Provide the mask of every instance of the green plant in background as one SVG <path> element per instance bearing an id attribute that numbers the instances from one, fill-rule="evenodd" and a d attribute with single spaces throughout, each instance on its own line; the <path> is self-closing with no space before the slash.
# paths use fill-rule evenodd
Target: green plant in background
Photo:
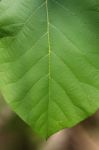
<path id="1" fill-rule="evenodd" d="M 48 137 L 55 132 L 67 127 L 71 127 L 92 114 L 99 108 L 99 1 L 97 0 L 24 0 L 1 0 L 0 3 L 0 88 L 3 95 L 6 100 L 16 113 L 20 116 L 40 135 L 44 137 Z"/>

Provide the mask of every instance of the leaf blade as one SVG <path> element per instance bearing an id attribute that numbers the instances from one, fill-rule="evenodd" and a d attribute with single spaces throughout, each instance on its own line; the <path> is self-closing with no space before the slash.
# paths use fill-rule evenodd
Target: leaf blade
<path id="1" fill-rule="evenodd" d="M 98 19 L 99 15 L 96 11 L 92 11 L 92 8 L 97 7 L 99 3 L 95 1 L 89 1 L 89 0 L 81 2 L 77 0 L 73 1 L 49 0 L 34 1 L 30 0 L 27 4 L 27 1 L 19 0 L 21 1 L 15 1 L 16 6 L 11 7 L 5 11 L 3 8 L 0 12 L 4 11 L 4 15 L 0 17 L 0 22 L 2 26 L 0 26 L 0 31 L 4 30 L 8 36 L 0 38 L 0 50 L 1 54 L 0 59 L 0 84 L 1 90 L 5 98 L 11 106 L 36 132 L 45 137 L 49 136 L 57 131 L 66 127 L 71 127 L 92 114 L 99 108 L 99 104 L 98 100 L 99 96 L 99 65 L 98 61 L 99 53 L 98 55 L 99 43 L 99 30 L 97 27 L 99 26 Z M 11 1 L 7 4 L 6 0 L 2 3 L 5 3 L 5 7 L 7 7 Z M 8 12 L 9 16 L 6 16 Z M 13 24 L 15 25 L 13 29 Z"/>

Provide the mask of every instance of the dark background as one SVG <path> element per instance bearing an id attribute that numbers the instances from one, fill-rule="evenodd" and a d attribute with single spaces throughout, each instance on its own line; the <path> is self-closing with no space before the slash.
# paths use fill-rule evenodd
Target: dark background
<path id="1" fill-rule="evenodd" d="M 27 124 L 23 121 L 12 111 L 4 100 L 2 96 L 0 96 L 0 150 L 99 150 L 99 113 L 98 111 L 91 117 L 74 127 L 70 129 L 66 129 L 61 131 L 50 137 L 47 141 L 43 139 L 42 139 L 35 134 Z"/>

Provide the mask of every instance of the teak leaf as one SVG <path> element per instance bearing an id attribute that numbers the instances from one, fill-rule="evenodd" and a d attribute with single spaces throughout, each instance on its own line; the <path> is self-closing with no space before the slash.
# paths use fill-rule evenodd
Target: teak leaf
<path id="1" fill-rule="evenodd" d="M 35 132 L 44 137 L 47 137 L 60 130 L 67 127 L 71 127 L 92 114 L 99 108 L 99 0 L 13 0 L 1 0 L 0 3 L 0 88 L 2 93 L 6 100 L 16 113 L 20 116 L 32 127 Z"/>

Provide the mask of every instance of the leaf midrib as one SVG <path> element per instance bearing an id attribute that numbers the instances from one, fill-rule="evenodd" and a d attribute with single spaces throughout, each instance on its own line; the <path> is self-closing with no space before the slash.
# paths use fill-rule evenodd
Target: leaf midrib
<path id="1" fill-rule="evenodd" d="M 50 24 L 49 15 L 48 4 L 48 0 L 44 0 L 46 1 L 46 8 L 47 22 L 47 28 L 48 42 L 48 70 L 49 74 L 48 79 L 48 97 L 47 110 L 47 135 L 45 136 L 49 136 L 48 135 L 49 130 L 48 132 L 49 129 L 49 109 L 50 95 L 50 86 L 51 72 L 51 63 L 50 65 L 51 59 L 51 48 L 50 35 Z"/>

